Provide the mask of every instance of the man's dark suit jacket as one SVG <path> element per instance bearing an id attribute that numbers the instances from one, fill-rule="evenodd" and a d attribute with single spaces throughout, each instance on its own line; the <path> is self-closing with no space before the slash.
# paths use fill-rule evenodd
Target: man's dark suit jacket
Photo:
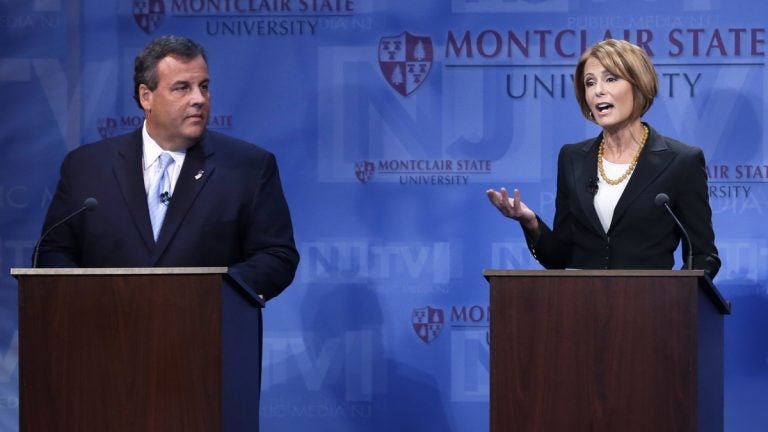
<path id="1" fill-rule="evenodd" d="M 602 136 L 578 143 L 562 146 L 558 160 L 556 211 L 552 230 L 540 220 L 541 234 L 535 243 L 528 235 L 528 245 L 535 258 L 546 268 L 613 269 L 671 269 L 674 265 L 674 253 L 681 240 L 681 232 L 665 208 L 654 203 L 658 193 L 666 193 L 670 199 L 670 206 L 688 232 L 692 244 L 694 268 L 707 270 L 711 278 L 719 271 L 720 261 L 714 241 L 704 155 L 700 149 L 663 136 L 651 128 L 649 137 L 627 186 L 617 204 L 608 232 L 604 231 L 594 206 L 593 184 L 597 176 L 597 152 Z M 683 241 L 683 257 L 688 257 L 688 246 Z"/>
<path id="2" fill-rule="evenodd" d="M 153 239 L 142 169 L 142 133 L 140 129 L 131 133 L 81 147 L 69 153 L 62 164 L 60 180 L 45 221 L 44 230 L 82 206 L 85 199 L 91 196 L 98 201 L 98 206 L 79 215 L 52 231 L 41 244 L 39 258 L 40 267 L 195 267 L 228 266 L 230 275 L 255 294 L 260 294 L 267 300 L 277 295 L 292 282 L 299 259 L 293 238 L 292 223 L 273 154 L 257 146 L 208 130 L 200 142 L 188 149 L 157 243 Z"/>

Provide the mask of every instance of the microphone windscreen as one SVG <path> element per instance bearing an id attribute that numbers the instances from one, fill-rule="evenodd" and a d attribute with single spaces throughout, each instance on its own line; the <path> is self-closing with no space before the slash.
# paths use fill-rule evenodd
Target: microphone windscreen
<path id="1" fill-rule="evenodd" d="M 85 199 L 82 206 L 88 209 L 92 209 L 94 208 L 98 205 L 98 201 L 95 198 L 91 197 Z"/>
<path id="2" fill-rule="evenodd" d="M 655 198 L 655 204 L 659 206 L 663 206 L 669 202 L 669 198 L 667 194 L 663 193 L 659 193 Z"/>

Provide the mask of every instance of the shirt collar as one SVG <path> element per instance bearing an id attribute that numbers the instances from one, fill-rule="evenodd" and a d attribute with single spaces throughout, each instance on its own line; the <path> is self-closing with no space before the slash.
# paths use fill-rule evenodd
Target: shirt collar
<path id="1" fill-rule="evenodd" d="M 142 127 L 143 149 L 143 169 L 146 170 L 155 162 L 161 153 L 165 152 L 149 134 L 147 130 L 146 121 L 145 120 Z M 172 157 L 177 164 L 181 158 L 181 161 L 186 153 L 186 150 L 180 151 L 167 151 Z"/>

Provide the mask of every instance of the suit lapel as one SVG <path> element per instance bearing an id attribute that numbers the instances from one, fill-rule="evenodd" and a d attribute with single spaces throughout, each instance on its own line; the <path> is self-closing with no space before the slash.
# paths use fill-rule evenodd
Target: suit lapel
<path id="1" fill-rule="evenodd" d="M 604 233 L 604 230 L 599 220 L 594 203 L 594 195 L 590 192 L 589 187 L 590 180 L 596 178 L 597 164 L 597 156 L 598 144 L 602 138 L 601 134 L 597 139 L 588 141 L 581 147 L 582 157 L 580 161 L 574 161 L 574 176 L 575 188 L 578 200 L 587 218 L 596 232 Z"/>
<path id="2" fill-rule="evenodd" d="M 641 154 L 634 172 L 632 174 L 625 190 L 622 194 L 616 206 L 611 224 L 611 228 L 617 224 L 630 206 L 637 198 L 666 168 L 674 159 L 675 153 L 669 150 L 661 135 L 651 128 L 648 141 Z"/>
<path id="3" fill-rule="evenodd" d="M 135 226 L 146 246 L 149 251 L 154 247 L 154 242 L 148 209 L 146 193 L 142 171 L 142 131 L 139 129 L 127 137 L 129 138 L 118 148 L 118 159 L 115 165 L 114 169 L 119 188 Z"/>
<path id="4" fill-rule="evenodd" d="M 176 184 L 155 249 L 150 261 L 154 266 L 173 238 L 198 195 L 214 171 L 213 166 L 206 160 L 214 153 L 209 143 L 211 134 L 206 134 L 205 138 L 199 143 L 191 147 L 187 151 L 182 169 Z"/>

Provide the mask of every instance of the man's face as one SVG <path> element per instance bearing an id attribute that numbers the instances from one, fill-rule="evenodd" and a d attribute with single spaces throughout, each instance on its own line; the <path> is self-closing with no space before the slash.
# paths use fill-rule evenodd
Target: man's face
<path id="1" fill-rule="evenodd" d="M 139 86 L 141 104 L 145 111 L 148 134 L 165 150 L 179 150 L 188 148 L 197 142 L 205 131 L 210 109 L 209 79 L 207 65 L 202 56 L 189 60 L 167 56 L 157 63 L 158 86 L 153 92 L 144 83 Z"/>

